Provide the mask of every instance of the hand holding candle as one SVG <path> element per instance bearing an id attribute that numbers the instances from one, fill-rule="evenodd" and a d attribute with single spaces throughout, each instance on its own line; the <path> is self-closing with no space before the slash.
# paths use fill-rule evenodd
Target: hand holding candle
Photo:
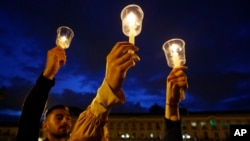
<path id="1" fill-rule="evenodd" d="M 60 26 L 57 30 L 57 32 L 56 45 L 62 47 L 63 49 L 67 49 L 70 45 L 71 41 L 74 36 L 74 34 L 73 30 L 66 26 Z"/>
<path id="2" fill-rule="evenodd" d="M 129 42 L 133 44 L 135 43 L 135 37 L 140 34 L 142 26 L 142 22 L 144 15 L 143 11 L 142 10 L 138 5 L 132 4 L 130 5 L 129 5 L 124 8 L 123 9 L 121 13 L 122 26 L 122 30 L 125 35 L 129 37 Z"/>
<path id="3" fill-rule="evenodd" d="M 176 39 L 171 39 L 167 41 L 164 43 L 162 48 L 165 54 L 167 61 L 169 67 L 173 68 L 184 65 L 186 63 L 185 52 L 185 42 L 181 39 L 174 38 Z M 185 97 L 184 92 L 185 91 L 181 89 L 180 92 L 180 99 L 184 99 Z"/>

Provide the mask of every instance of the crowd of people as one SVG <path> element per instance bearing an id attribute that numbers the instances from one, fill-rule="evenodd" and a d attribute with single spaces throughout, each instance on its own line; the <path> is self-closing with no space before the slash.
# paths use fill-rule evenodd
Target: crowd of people
<path id="1" fill-rule="evenodd" d="M 126 80 L 127 73 L 131 68 L 136 66 L 137 61 L 141 61 L 137 53 L 139 48 L 128 42 L 117 42 L 106 57 L 106 72 L 102 83 L 98 89 L 95 97 L 89 105 L 79 116 L 73 128 L 72 126 L 71 115 L 68 107 L 63 105 L 56 105 L 47 110 L 42 125 L 43 130 L 46 132 L 46 137 L 45 141 L 108 141 L 108 130 L 107 123 L 110 111 L 114 106 L 126 103 L 125 94 L 122 89 L 125 78 Z M 40 124 L 41 118 L 44 112 L 50 91 L 55 85 L 55 77 L 61 67 L 65 65 L 67 59 L 65 50 L 58 46 L 48 50 L 45 67 L 41 74 L 38 77 L 34 85 L 29 92 L 23 104 L 21 118 L 20 116 L 18 132 L 16 139 L 18 141 L 37 141 L 39 136 Z M 188 87 L 187 77 L 185 73 L 188 67 L 184 66 L 173 68 L 166 78 L 166 96 L 165 115 L 163 115 L 164 121 L 164 141 L 182 141 L 181 124 L 181 120 L 179 110 L 179 104 L 185 91 Z"/>

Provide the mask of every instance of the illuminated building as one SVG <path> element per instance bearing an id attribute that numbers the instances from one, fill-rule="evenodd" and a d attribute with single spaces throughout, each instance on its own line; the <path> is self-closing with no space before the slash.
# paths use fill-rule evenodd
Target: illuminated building
<path id="1" fill-rule="evenodd" d="M 214 112 L 192 113 L 187 113 L 181 114 L 182 120 L 182 132 L 184 141 L 229 141 L 229 129 L 230 125 L 237 124 L 237 125 L 250 124 L 250 111 L 248 112 Z M 109 117 L 108 128 L 109 126 L 109 135 L 110 141 L 158 141 L 162 140 L 163 134 L 163 118 L 164 114 L 111 114 Z M 0 140 L 15 141 L 15 137 L 17 133 L 17 123 L 13 124 L 0 123 Z M 41 131 L 42 138 L 45 134 Z M 73 122 L 75 121 L 76 117 L 73 117 Z"/>
<path id="2" fill-rule="evenodd" d="M 229 141 L 229 133 L 230 125 L 235 124 L 239 125 L 244 124 L 250 124 L 250 112 L 204 112 L 202 113 L 187 113 L 181 115 L 182 119 L 182 126 L 181 124 L 182 130 L 183 140 L 194 141 Z M 122 115 L 124 114 L 114 114 L 110 116 L 108 124 L 109 130 L 109 135 L 110 141 L 118 141 L 122 140 L 133 141 L 131 140 L 140 141 L 157 141 L 162 139 L 163 135 L 163 118 L 164 114 L 160 115 L 138 114 Z"/>

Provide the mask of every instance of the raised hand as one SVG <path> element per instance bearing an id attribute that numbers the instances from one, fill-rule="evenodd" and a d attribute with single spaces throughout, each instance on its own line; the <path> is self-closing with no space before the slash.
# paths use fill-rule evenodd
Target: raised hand
<path id="1" fill-rule="evenodd" d="M 139 49 L 137 47 L 132 44 L 128 42 L 117 42 L 112 49 L 108 55 L 106 59 L 106 70 L 105 79 L 113 91 L 116 92 L 121 90 L 127 72 L 130 68 L 135 66 L 137 61 L 141 60 L 140 59 L 139 56 L 134 52 L 137 52 Z"/>
<path id="2" fill-rule="evenodd" d="M 55 47 L 51 49 L 47 52 L 47 57 L 46 64 L 43 74 L 43 76 L 47 78 L 52 80 L 54 77 L 58 72 L 61 66 L 65 65 L 66 61 L 66 55 L 65 50 L 60 47 Z"/>

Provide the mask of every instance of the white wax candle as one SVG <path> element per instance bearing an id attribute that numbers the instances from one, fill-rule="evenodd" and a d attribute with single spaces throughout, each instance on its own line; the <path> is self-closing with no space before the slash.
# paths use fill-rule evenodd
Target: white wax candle
<path id="1" fill-rule="evenodd" d="M 135 37 L 132 35 L 130 35 L 129 38 L 129 43 L 135 44 Z"/>
<path id="2" fill-rule="evenodd" d="M 172 56 L 173 64 L 174 66 L 173 67 L 181 66 L 180 65 L 180 60 L 178 52 L 179 45 L 175 44 L 172 44 L 171 46 Z"/>
<path id="3" fill-rule="evenodd" d="M 127 16 L 126 18 L 129 29 L 129 42 L 133 44 L 135 43 L 135 36 L 136 30 L 135 32 L 136 26 L 136 19 L 137 19 L 135 14 L 132 12 L 130 12 Z"/>

